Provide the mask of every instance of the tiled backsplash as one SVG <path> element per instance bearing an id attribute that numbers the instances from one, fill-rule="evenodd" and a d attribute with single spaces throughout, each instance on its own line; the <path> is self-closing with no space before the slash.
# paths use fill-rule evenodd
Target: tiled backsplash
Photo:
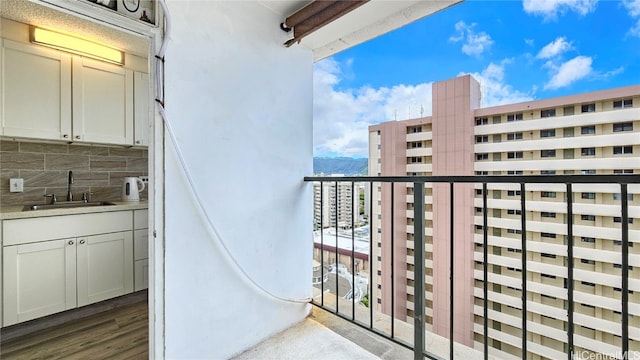
<path id="1" fill-rule="evenodd" d="M 81 200 L 83 192 L 92 192 L 91 200 L 117 201 L 121 200 L 121 188 L 124 177 L 133 176 L 148 175 L 148 153 L 147 149 L 88 145 L 76 145 L 0 140 L 0 206 L 47 203 L 43 195 L 55 193 L 59 201 L 65 200 L 67 192 L 68 170 L 73 171 L 74 182 L 72 189 L 74 200 Z M 24 192 L 10 193 L 9 188 L 9 178 L 24 178 Z M 141 199 L 147 200 L 147 188 L 141 194 Z"/>

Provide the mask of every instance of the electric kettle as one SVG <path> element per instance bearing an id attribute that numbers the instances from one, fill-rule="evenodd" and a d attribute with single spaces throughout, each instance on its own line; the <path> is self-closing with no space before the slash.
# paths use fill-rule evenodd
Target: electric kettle
<path id="1" fill-rule="evenodd" d="M 140 201 L 140 193 L 145 189 L 145 185 L 140 178 L 134 177 L 125 177 L 123 182 L 122 191 L 122 201 Z"/>

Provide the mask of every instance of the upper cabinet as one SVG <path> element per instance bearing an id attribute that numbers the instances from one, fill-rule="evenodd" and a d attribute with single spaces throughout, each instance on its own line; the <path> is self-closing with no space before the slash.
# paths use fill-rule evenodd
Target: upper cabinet
<path id="1" fill-rule="evenodd" d="M 133 71 L 114 65 L 85 58 L 73 56 L 72 84 L 73 104 L 73 141 L 115 144 L 133 144 Z"/>
<path id="2" fill-rule="evenodd" d="M 137 146 L 148 146 L 149 144 L 150 129 L 149 114 L 149 74 L 138 72 L 134 72 L 134 123 L 135 127 L 134 132 L 134 144 Z"/>
<path id="3" fill-rule="evenodd" d="M 71 140 L 71 55 L 57 51 L 7 40 L 3 40 L 1 59 L 2 69 L 0 118 L 2 122 L 0 134 L 7 136 L 25 137 L 43 139 L 58 139 Z"/>
<path id="4" fill-rule="evenodd" d="M 2 39 L 1 69 L 0 114 L 1 126 L 0 135 L 48 140 L 138 146 L 148 146 L 149 103 L 149 74 L 138 73 L 126 68 L 34 45 Z"/>

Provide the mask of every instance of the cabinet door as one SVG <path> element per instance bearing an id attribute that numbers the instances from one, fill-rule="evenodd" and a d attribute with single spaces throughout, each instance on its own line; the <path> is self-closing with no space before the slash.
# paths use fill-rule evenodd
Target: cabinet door
<path id="1" fill-rule="evenodd" d="M 114 144 L 133 145 L 133 71 L 114 65 L 85 58 L 73 56 L 73 141 L 79 141 Z"/>
<path id="2" fill-rule="evenodd" d="M 3 247 L 3 327 L 44 316 L 76 307 L 76 239 L 62 239 L 29 244 Z"/>
<path id="3" fill-rule="evenodd" d="M 2 49 L 2 82 L 0 116 L 2 123 L 0 134 L 7 136 L 11 136 L 58 140 L 71 138 L 71 55 L 38 46 L 19 43 L 8 40 L 1 40 L 3 44 Z"/>
<path id="4" fill-rule="evenodd" d="M 131 230 L 117 233 L 103 234 L 78 238 L 77 253 L 77 282 L 78 306 L 82 306 L 133 292 L 133 235 Z"/>
<path id="5" fill-rule="evenodd" d="M 135 72 L 134 75 L 134 136 L 135 140 L 134 145 L 139 146 L 149 146 L 150 121 L 149 123 L 150 116 L 149 111 L 149 75 L 145 73 Z"/>
<path id="6" fill-rule="evenodd" d="M 139 260 L 135 261 L 134 276 L 135 274 L 135 286 L 134 290 L 137 291 L 143 290 L 148 288 L 149 270 L 148 259 Z"/>

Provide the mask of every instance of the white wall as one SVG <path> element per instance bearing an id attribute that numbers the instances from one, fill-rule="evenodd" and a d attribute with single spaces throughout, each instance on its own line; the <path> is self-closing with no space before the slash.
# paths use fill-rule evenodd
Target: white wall
<path id="1" fill-rule="evenodd" d="M 304 298 L 311 295 L 312 263 L 312 206 L 311 185 L 303 183 L 303 176 L 312 174 L 312 53 L 299 47 L 285 48 L 282 44 L 288 36 L 279 29 L 281 17 L 254 2 L 170 1 L 169 8 L 173 22 L 171 39 L 166 56 L 166 109 L 201 197 L 211 218 L 229 249 L 249 275 L 271 292 L 285 297 Z M 309 313 L 310 305 L 278 301 L 258 292 L 244 280 L 223 256 L 219 247 L 206 228 L 179 168 L 173 147 L 167 139 L 165 166 L 166 197 L 165 294 L 165 342 L 167 358 L 227 358 L 303 319 Z"/>

